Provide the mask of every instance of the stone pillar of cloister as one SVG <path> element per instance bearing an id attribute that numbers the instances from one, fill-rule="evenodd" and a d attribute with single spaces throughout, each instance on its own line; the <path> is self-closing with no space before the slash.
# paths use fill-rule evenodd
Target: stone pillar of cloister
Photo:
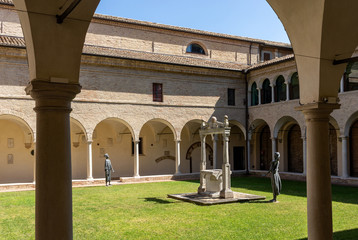
<path id="1" fill-rule="evenodd" d="M 201 158 L 200 167 L 200 171 L 205 170 L 206 170 L 206 135 L 200 133 L 201 145 Z M 200 173 L 200 185 L 198 189 L 198 193 L 201 193 L 206 191 L 206 181 L 204 177 L 203 178 L 202 173 Z"/>
<path id="2" fill-rule="evenodd" d="M 181 158 L 180 154 L 181 148 L 180 149 L 180 144 L 181 140 L 175 140 L 175 173 L 176 175 L 181 174 L 180 165 L 181 165 L 180 156 Z"/>
<path id="3" fill-rule="evenodd" d="M 140 141 L 138 140 L 136 141 L 134 141 L 134 157 L 133 155 L 134 159 L 134 175 L 132 175 L 136 178 L 139 178 L 140 177 L 139 172 L 139 145 Z"/>
<path id="4" fill-rule="evenodd" d="M 217 135 L 213 135 L 212 137 L 213 145 L 213 169 L 216 169 L 217 167 L 217 145 L 218 137 Z"/>
<path id="5" fill-rule="evenodd" d="M 87 141 L 87 180 L 89 181 L 93 181 L 93 166 L 92 149 L 92 145 L 93 141 L 92 140 L 88 140 L 90 141 Z"/>
<path id="6" fill-rule="evenodd" d="M 37 119 L 36 126 L 37 126 L 36 137 L 37 141 L 36 146 L 36 221 L 36 239 L 72 239 L 72 184 L 71 161 L 70 123 L 71 101 L 82 88 L 77 84 L 70 84 L 52 83 L 41 81 L 32 81 L 26 89 L 27 93 L 31 95 L 35 100 L 35 110 Z"/>

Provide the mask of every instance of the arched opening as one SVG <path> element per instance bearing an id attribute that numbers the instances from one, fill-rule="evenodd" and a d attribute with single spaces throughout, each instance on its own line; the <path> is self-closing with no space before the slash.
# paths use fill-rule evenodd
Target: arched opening
<path id="1" fill-rule="evenodd" d="M 271 103 L 272 99 L 272 92 L 269 79 L 265 79 L 263 83 L 261 94 L 261 98 L 262 104 Z"/>
<path id="2" fill-rule="evenodd" d="M 1 115 L 0 120 L 0 183 L 28 183 L 34 181 L 34 164 L 35 160 L 34 153 L 33 134 L 27 123 L 21 119 L 17 117 L 9 115 Z"/>
<path id="3" fill-rule="evenodd" d="M 197 43 L 192 43 L 188 45 L 186 51 L 188 53 L 192 53 L 206 55 L 206 53 L 203 47 Z"/>
<path id="4" fill-rule="evenodd" d="M 92 153 L 93 161 L 93 178 L 104 178 L 104 163 L 105 159 L 104 154 L 108 153 L 113 167 L 115 171 L 112 175 L 112 178 L 117 179 L 121 177 L 132 177 L 134 172 L 133 159 L 133 155 L 131 151 L 131 145 L 133 137 L 133 133 L 132 129 L 129 124 L 124 121 L 120 119 L 114 118 L 109 118 L 100 122 L 96 127 L 93 133 Z"/>
<path id="5" fill-rule="evenodd" d="M 196 173 L 200 172 L 201 150 L 201 141 L 199 133 L 201 126 L 201 120 L 191 120 L 185 124 L 181 132 L 181 146 L 182 152 L 181 156 L 185 156 L 181 162 L 181 173 Z M 207 161 L 206 163 L 207 169 L 213 168 L 214 162 L 213 150 L 212 149 L 214 139 L 208 137 L 206 139 Z M 217 147 L 220 148 L 219 139 L 216 139 Z M 216 165 L 222 159 L 218 155 L 219 159 L 216 159 Z"/>
<path id="6" fill-rule="evenodd" d="M 258 93 L 257 86 L 256 82 L 254 82 L 251 87 L 251 106 L 254 106 L 258 105 Z"/>
<path id="7" fill-rule="evenodd" d="M 290 99 L 299 99 L 299 82 L 298 73 L 296 72 L 292 75 L 291 79 L 290 88 Z"/>
<path id="8" fill-rule="evenodd" d="M 349 135 L 350 153 L 350 176 L 353 177 L 358 177 L 358 120 L 356 120 L 352 125 L 350 129 Z"/>
<path id="9" fill-rule="evenodd" d="M 71 153 L 72 175 L 72 179 L 86 179 L 87 177 L 87 160 L 88 152 L 87 138 L 86 133 L 83 127 L 79 122 L 72 118 L 70 119 L 71 131 Z"/>
<path id="10" fill-rule="evenodd" d="M 285 80 L 283 76 L 281 75 L 277 78 L 276 82 L 275 91 L 275 101 L 277 102 L 281 101 L 285 101 L 286 99 L 286 89 Z"/>
<path id="11" fill-rule="evenodd" d="M 270 130 L 268 125 L 267 125 L 263 127 L 260 133 L 260 170 L 269 170 L 270 164 L 272 160 L 272 144 Z"/>
<path id="12" fill-rule="evenodd" d="M 335 128 L 330 122 L 329 127 L 329 136 L 330 140 L 329 141 L 330 159 L 331 175 L 337 176 L 338 175 L 338 171 L 337 154 L 337 133 Z"/>
<path id="13" fill-rule="evenodd" d="M 163 120 L 159 119 L 154 119 L 145 123 L 142 128 L 139 136 L 142 146 L 142 154 L 140 151 L 139 164 L 139 172 L 141 176 L 155 175 L 168 174 L 175 174 L 175 137 L 172 126 L 167 122 Z"/>
<path id="14" fill-rule="evenodd" d="M 287 138 L 288 158 L 288 171 L 291 172 L 302 173 L 303 171 L 303 142 L 301 136 L 301 130 L 298 124 L 295 124 L 289 128 Z"/>

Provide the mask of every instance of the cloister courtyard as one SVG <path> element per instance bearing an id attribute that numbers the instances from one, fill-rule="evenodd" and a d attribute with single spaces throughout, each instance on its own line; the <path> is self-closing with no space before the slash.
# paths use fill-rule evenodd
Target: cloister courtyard
<path id="1" fill-rule="evenodd" d="M 199 181 L 174 181 L 128 184 L 115 184 L 109 187 L 100 186 L 73 188 L 73 209 L 74 239 L 307 239 L 306 183 L 302 182 L 283 180 L 283 191 L 278 197 L 279 203 L 271 203 L 267 201 L 272 198 L 270 178 L 240 176 L 232 178 L 232 190 L 265 196 L 267 200 L 238 203 L 207 206 L 202 206 L 167 198 L 167 194 L 190 192 L 195 192 L 199 185 Z M 35 191 L 30 191 L 0 192 L 0 239 L 35 239 Z M 332 185 L 333 239 L 357 239 L 358 235 L 358 192 L 356 187 Z"/>

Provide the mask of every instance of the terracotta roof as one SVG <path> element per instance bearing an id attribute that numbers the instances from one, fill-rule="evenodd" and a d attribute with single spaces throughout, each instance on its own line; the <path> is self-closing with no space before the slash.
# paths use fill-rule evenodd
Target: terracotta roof
<path id="1" fill-rule="evenodd" d="M 253 65 L 247 68 L 246 71 L 249 71 L 257 69 L 268 66 L 278 63 L 291 60 L 294 60 L 294 54 L 290 54 L 282 57 L 276 58 L 263 62 Z"/>
<path id="2" fill-rule="evenodd" d="M 243 37 L 226 34 L 217 33 L 206 31 L 193 29 L 162 24 L 130 19 L 106 15 L 98 14 L 94 14 L 94 18 L 98 19 L 111 21 L 118 22 L 127 23 L 145 26 L 164 29 L 184 32 L 209 36 L 216 37 L 225 38 L 229 39 L 236 40 L 251 42 L 272 46 L 287 48 L 292 48 L 290 44 L 272 41 L 257 39 L 247 37 Z M 0 0 L 0 4 L 14 5 L 12 0 Z"/>
<path id="3" fill-rule="evenodd" d="M 226 70 L 232 70 L 239 71 L 244 69 L 248 66 L 232 62 L 220 61 L 209 59 L 197 58 L 190 56 L 180 56 L 165 54 L 152 53 L 148 52 L 136 51 L 113 48 L 88 45 L 84 44 L 83 54 L 87 55 L 91 55 L 107 57 L 112 57 L 116 58 L 138 60 L 155 62 L 188 66 L 210 68 Z M 25 43 L 24 39 L 20 37 L 4 36 L 0 36 L 0 46 L 7 46 L 12 47 L 25 48 Z"/>

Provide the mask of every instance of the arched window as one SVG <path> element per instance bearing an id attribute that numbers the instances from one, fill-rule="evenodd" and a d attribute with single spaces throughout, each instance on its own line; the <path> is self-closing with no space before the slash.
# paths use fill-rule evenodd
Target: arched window
<path id="1" fill-rule="evenodd" d="M 344 91 L 349 91 L 358 90 L 358 62 L 353 62 L 355 63 L 349 63 L 347 66 L 346 71 L 344 75 Z"/>
<path id="2" fill-rule="evenodd" d="M 187 47 L 186 52 L 189 53 L 201 54 L 205 55 L 206 54 L 204 49 L 203 48 L 203 47 L 198 44 L 194 43 L 191 44 Z"/>
<path id="3" fill-rule="evenodd" d="M 261 93 L 262 99 L 261 97 L 261 102 L 262 104 L 271 103 L 272 99 L 272 93 L 269 79 L 265 79 L 263 83 L 263 85 Z"/>
<path id="4" fill-rule="evenodd" d="M 258 105 L 258 95 L 257 84 L 254 82 L 251 87 L 251 106 L 255 106 Z"/>
<path id="5" fill-rule="evenodd" d="M 275 101 L 277 102 L 281 101 L 285 101 L 286 99 L 286 87 L 284 78 L 281 74 L 277 79 L 276 81 L 275 92 Z"/>
<path id="6" fill-rule="evenodd" d="M 297 72 L 293 74 L 291 78 L 290 91 L 290 99 L 299 99 L 299 83 L 298 74 Z"/>

